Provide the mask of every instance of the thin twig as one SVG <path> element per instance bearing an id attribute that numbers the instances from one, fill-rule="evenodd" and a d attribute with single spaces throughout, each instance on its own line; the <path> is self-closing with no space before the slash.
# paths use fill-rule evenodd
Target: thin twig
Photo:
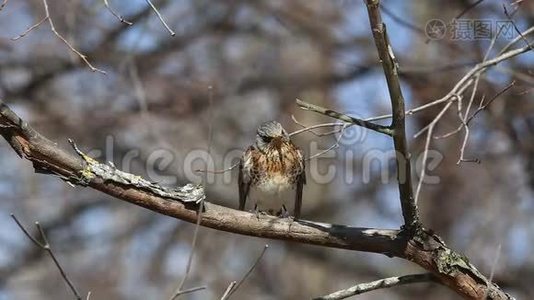
<path id="1" fill-rule="evenodd" d="M 505 46 L 504 46 L 498 54 L 499 55 L 501 55 L 507 51 L 511 47 L 520 40 L 521 40 L 526 36 L 534 32 L 534 26 L 531 27 L 523 32 L 522 33 L 522 34 L 516 37 L 512 40 Z"/>
<path id="2" fill-rule="evenodd" d="M 426 163 L 428 156 L 430 142 L 433 132 L 434 128 L 439 121 L 452 104 L 452 102 L 448 102 L 447 104 L 427 127 L 427 135 L 423 154 L 422 167 L 417 186 L 415 194 L 415 203 L 418 203 L 418 200 L 422 186 L 426 173 Z"/>
<path id="3" fill-rule="evenodd" d="M 342 125 L 341 131 L 336 139 L 335 143 L 333 144 L 328 148 L 318 153 L 307 158 L 306 157 L 306 161 L 309 161 L 320 156 L 321 156 L 330 151 L 338 148 L 339 146 L 340 141 L 344 134 L 345 129 L 352 124 L 347 124 L 343 126 Z"/>
<path id="4" fill-rule="evenodd" d="M 39 222 L 35 222 L 36 227 L 40 235 L 43 242 L 40 242 L 30 234 L 27 230 L 16 217 L 13 213 L 11 216 L 17 225 L 30 240 L 38 247 L 47 252 L 60 272 L 61 275 L 65 282 L 66 282 L 77 299 L 81 300 L 82 299 L 79 293 L 72 282 L 67 275 L 57 259 L 49 243 L 45 233 L 42 227 Z"/>
<path id="5" fill-rule="evenodd" d="M 48 16 L 45 16 L 45 17 L 35 24 L 31 26 L 22 33 L 19 35 L 15 37 L 11 38 L 11 40 L 15 41 L 25 36 L 30 32 L 38 27 L 44 22 L 48 19 Z"/>
<path id="6" fill-rule="evenodd" d="M 466 109 L 464 114 L 462 116 L 462 101 L 458 101 L 458 115 L 461 123 L 456 130 L 454 130 L 446 134 L 440 136 L 434 137 L 436 139 L 445 138 L 450 136 L 459 132 L 468 124 L 467 119 L 473 103 L 482 73 L 478 73 L 475 77 L 474 83 L 469 101 Z M 497 33 L 492 39 L 483 59 L 483 62 L 487 61 L 499 35 L 500 35 L 503 28 L 502 26 Z M 463 146 L 468 142 L 466 140 L 469 134 L 468 129 L 466 129 L 466 133 L 464 137 Z M 463 154 L 462 156 L 463 151 L 461 151 L 460 159 L 459 161 L 463 160 Z"/>
<path id="7" fill-rule="evenodd" d="M 316 136 L 320 137 L 338 133 L 342 130 L 339 128 L 328 132 L 322 133 L 315 132 L 314 130 L 319 128 L 334 127 L 342 127 L 342 126 L 347 123 L 334 122 L 336 123 L 326 123 L 318 124 L 310 126 L 307 126 L 303 124 L 296 119 L 294 115 L 291 115 L 292 120 L 298 125 L 302 127 L 302 129 L 293 132 L 288 134 L 290 137 L 296 135 L 306 132 L 310 132 Z"/>
<path id="8" fill-rule="evenodd" d="M 499 243 L 497 247 L 495 255 L 491 268 L 490 275 L 488 279 L 487 288 L 484 295 L 483 299 L 487 299 L 489 291 L 490 291 L 490 287 L 494 277 L 495 271 L 497 267 L 500 256 L 501 250 L 501 244 Z"/>
<path id="9" fill-rule="evenodd" d="M 146 1 L 152 9 L 156 14 L 161 22 L 170 34 L 171 36 L 175 36 L 176 35 L 174 31 L 169 27 L 156 7 L 155 6 L 150 0 L 146 0 Z"/>
<path id="10" fill-rule="evenodd" d="M 231 288 L 229 293 L 227 294 L 226 292 L 224 293 L 228 295 L 223 299 L 225 300 L 230 299 L 231 295 L 235 293 L 244 282 L 257 266 L 263 257 L 266 251 L 269 247 L 269 246 L 270 245 L 266 244 L 260 254 L 257 258 L 254 263 L 244 275 L 241 279 L 241 280 L 234 285 L 236 286 Z M 232 284 L 230 284 L 229 289 L 231 285 L 232 287 Z"/>
<path id="11" fill-rule="evenodd" d="M 195 228 L 192 241 L 191 251 L 189 255 L 185 273 L 180 283 L 171 297 L 170 300 L 178 299 L 184 286 L 190 272 L 197 244 L 198 234 L 200 229 L 200 225 L 202 218 L 202 214 L 204 207 L 204 198 L 201 199 L 197 213 L 197 221 L 195 225 Z M 209 102 L 208 107 L 208 117 L 209 121 L 208 132 L 207 148 L 206 155 L 206 161 L 207 165 L 210 158 L 211 151 L 213 140 L 213 86 L 208 87 L 209 94 L 208 98 Z M 204 184 L 207 184 L 207 172 L 204 178 Z"/>
<path id="12" fill-rule="evenodd" d="M 111 7 L 108 2 L 108 0 L 104 0 L 105 7 L 109 10 L 111 14 L 115 16 L 119 21 L 126 24 L 130 26 L 134 24 L 133 23 L 128 21 L 125 19 L 119 14 L 114 11 Z"/>
<path id="13" fill-rule="evenodd" d="M 454 19 L 458 19 L 462 17 L 464 15 L 469 11 L 474 8 L 485 0 L 479 0 L 471 4 L 458 14 Z"/>
<path id="14" fill-rule="evenodd" d="M 193 172 L 200 173 L 217 174 L 223 174 L 232 170 L 239 166 L 239 162 L 234 164 L 230 167 L 225 169 L 219 170 L 213 170 L 201 169 L 197 169 Z"/>
<path id="15" fill-rule="evenodd" d="M 314 300 L 338 300 L 345 299 L 350 297 L 368 292 L 379 289 L 389 288 L 402 285 L 416 283 L 428 282 L 435 281 L 435 277 L 430 273 L 426 273 L 424 274 L 417 274 L 394 277 L 387 278 L 366 283 L 362 283 L 347 289 L 342 290 L 320 297 L 314 298 Z"/>
<path id="16" fill-rule="evenodd" d="M 234 288 L 237 283 L 236 281 L 232 281 L 228 286 L 224 293 L 221 297 L 220 300 L 227 300 L 231 292 Z"/>
<path id="17" fill-rule="evenodd" d="M 377 124 L 364 120 L 356 118 L 325 108 L 312 104 L 306 102 L 296 98 L 296 104 L 302 108 L 300 109 L 311 111 L 331 117 L 336 119 L 372 130 L 381 133 L 391 136 L 393 135 L 393 130 L 387 126 Z"/>
<path id="18" fill-rule="evenodd" d="M 199 286 L 201 287 L 197 287 L 184 290 L 180 291 L 177 292 L 176 296 L 180 296 L 181 295 L 193 293 L 199 291 L 204 290 L 208 287 L 204 286 Z"/>
<path id="19" fill-rule="evenodd" d="M 80 57 L 91 70 L 91 71 L 95 72 L 99 72 L 103 74 L 107 73 L 95 67 L 87 60 L 87 57 L 71 45 L 62 35 L 57 32 L 56 28 L 54 25 L 54 23 L 50 17 L 50 12 L 48 8 L 48 4 L 47 0 L 43 0 L 43 4 L 45 11 L 46 17 L 37 24 L 33 26 L 28 30 L 27 29 L 28 32 L 33 29 L 39 26 L 44 20 L 48 20 L 49 25 L 50 23 L 50 28 L 55 35 L 64 43 L 68 46 L 70 50 Z"/>
<path id="20" fill-rule="evenodd" d="M 504 13 L 510 22 L 511 22 L 514 29 L 519 36 L 525 43 L 528 46 L 532 49 L 532 46 L 522 33 L 518 28 L 511 16 L 508 12 L 505 4 L 503 2 L 503 7 Z"/>
<path id="21" fill-rule="evenodd" d="M 406 115 L 411 115 L 426 109 L 430 107 L 450 101 L 450 99 L 459 93 L 458 91 L 466 85 L 470 83 L 477 74 L 485 72 L 489 67 L 496 65 L 501 62 L 507 60 L 531 50 L 531 44 L 524 47 L 512 50 L 501 54 L 494 58 L 483 63 L 478 64 L 464 75 L 456 84 L 453 88 L 448 94 L 443 97 L 426 104 L 420 106 L 406 111 Z M 373 121 L 391 118 L 393 116 L 390 114 L 385 114 L 387 115 L 382 115 L 365 119 L 365 121 Z"/>

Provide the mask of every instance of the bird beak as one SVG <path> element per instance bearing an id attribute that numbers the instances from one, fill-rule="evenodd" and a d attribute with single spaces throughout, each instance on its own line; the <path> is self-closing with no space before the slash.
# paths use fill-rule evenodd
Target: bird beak
<path id="1" fill-rule="evenodd" d="M 281 149 L 283 141 L 281 137 L 276 137 L 272 139 L 271 143 L 279 152 Z"/>

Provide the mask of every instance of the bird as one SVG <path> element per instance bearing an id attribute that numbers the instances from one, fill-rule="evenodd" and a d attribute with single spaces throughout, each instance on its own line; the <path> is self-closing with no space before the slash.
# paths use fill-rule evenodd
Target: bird
<path id="1" fill-rule="evenodd" d="M 302 203 L 303 186 L 306 184 L 305 161 L 302 151 L 291 141 L 290 137 L 281 124 L 275 121 L 262 123 L 257 130 L 255 143 L 245 150 L 239 162 L 239 175 L 238 179 L 239 193 L 239 210 L 245 210 L 245 205 L 248 198 L 254 201 L 254 210 L 259 220 L 259 213 L 299 219 Z M 290 215 L 287 208 L 293 198 L 293 216 Z"/>

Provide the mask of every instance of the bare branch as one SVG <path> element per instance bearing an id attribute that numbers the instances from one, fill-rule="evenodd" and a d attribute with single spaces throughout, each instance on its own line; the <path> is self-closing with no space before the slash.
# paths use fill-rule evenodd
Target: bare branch
<path id="1" fill-rule="evenodd" d="M 38 247 L 46 251 L 52 259 L 57 268 L 60 272 L 61 276 L 68 285 L 75 296 L 78 300 L 82 299 L 79 293 L 74 285 L 67 275 L 57 259 L 49 243 L 45 233 L 42 227 L 39 222 L 35 222 L 36 227 L 40 235 L 43 242 L 40 242 L 30 234 L 16 217 L 13 213 L 11 216 L 23 233 Z"/>
<path id="2" fill-rule="evenodd" d="M 391 136 L 393 134 L 393 130 L 389 127 L 377 124 L 367 121 L 349 116 L 332 110 L 308 103 L 299 99 L 296 99 L 296 103 L 304 110 L 308 110 L 331 117 L 336 119 L 372 130 L 381 133 Z"/>
<path id="3" fill-rule="evenodd" d="M 170 34 L 171 36 L 175 36 L 176 35 L 174 31 L 170 28 L 160 13 L 153 3 L 149 0 L 146 0 L 146 1 L 154 12 L 155 12 L 157 16 L 166 29 Z"/>
<path id="4" fill-rule="evenodd" d="M 431 138 L 433 134 L 434 129 L 436 125 L 446 112 L 452 104 L 450 101 L 440 112 L 434 119 L 426 128 L 428 132 L 427 131 L 427 135 L 423 155 L 423 162 L 421 171 L 415 194 L 415 202 L 417 203 L 419 199 L 420 192 L 423 184 L 426 173 L 426 161 L 427 161 Z"/>
<path id="5" fill-rule="evenodd" d="M 234 294 L 248 277 L 260 262 L 269 246 L 270 245 L 266 244 L 260 254 L 257 258 L 254 263 L 237 284 L 231 284 L 235 282 L 235 281 L 232 282 L 229 286 L 229 287 L 221 299 L 222 300 L 226 300 L 230 298 L 232 294 Z"/>
<path id="6" fill-rule="evenodd" d="M 113 10 L 110 6 L 108 2 L 108 0 L 104 0 L 105 7 L 109 10 L 112 15 L 116 17 L 119 21 L 126 24 L 130 26 L 134 24 L 133 23 L 128 21 L 125 19 L 120 15 Z"/>
<path id="7" fill-rule="evenodd" d="M 176 293 L 176 297 L 187 294 L 193 293 L 199 291 L 204 290 L 208 287 L 204 286 L 199 286 L 201 287 L 197 287 L 183 290 Z"/>
<path id="8" fill-rule="evenodd" d="M 415 263 L 436 275 L 439 281 L 466 298 L 482 298 L 488 286 L 488 279 L 462 256 L 451 249 L 435 234 L 422 228 L 417 233 L 416 239 L 398 230 L 359 228 L 341 225 L 327 224 L 303 220 L 292 221 L 271 216 L 265 216 L 258 220 L 254 214 L 220 206 L 206 201 L 200 225 L 222 231 L 271 239 L 286 240 L 299 243 L 385 254 L 389 256 L 402 258 Z M 141 187 L 129 181 L 116 181 L 114 176 L 132 178 L 144 180 L 138 176 L 111 168 L 107 168 L 80 152 L 76 156 L 65 151 L 41 135 L 0 101 L 0 133 L 11 146 L 17 154 L 33 163 L 34 168 L 39 171 L 55 175 L 76 185 L 87 186 L 105 193 L 113 197 L 156 212 L 192 223 L 199 222 L 196 200 L 201 195 L 191 186 L 186 184 L 187 189 L 180 188 L 179 197 L 169 197 L 153 192 L 153 186 Z M 491 282 L 488 299 L 510 299 L 512 298 Z"/>
<path id="9" fill-rule="evenodd" d="M 505 4 L 503 2 L 503 7 L 504 13 L 508 19 L 512 24 L 514 29 L 518 35 L 525 43 L 528 46 L 532 49 L 532 46 L 526 38 L 518 28 L 512 17 L 508 12 Z M 502 27 L 501 28 L 502 30 Z"/>
<path id="10" fill-rule="evenodd" d="M 201 169 L 197 169 L 193 172 L 200 173 L 217 174 L 223 174 L 232 170 L 239 166 L 239 163 L 236 163 L 234 164 L 228 168 L 220 170 L 213 170 Z"/>
<path id="11" fill-rule="evenodd" d="M 190 272 L 197 245 L 197 240 L 204 207 L 204 199 L 202 199 L 198 208 L 197 216 L 198 215 L 193 236 L 191 247 L 191 251 L 189 255 L 185 273 L 183 278 L 180 283 L 170 300 L 178 299 Z M 209 123 L 207 143 L 207 148 L 205 161 L 208 162 L 210 155 L 212 146 L 213 138 L 213 90 L 212 85 L 208 87 L 209 92 L 209 96 L 208 117 Z M 208 183 L 207 182 L 207 172 L 204 178 L 204 184 Z"/>
<path id="12" fill-rule="evenodd" d="M 227 300 L 231 292 L 234 288 L 237 283 L 236 281 L 232 281 L 228 286 L 223 295 L 220 299 L 221 300 Z"/>
<path id="13" fill-rule="evenodd" d="M 392 277 L 374 281 L 366 283 L 362 283 L 347 289 L 342 290 L 320 297 L 314 298 L 314 300 L 339 300 L 348 298 L 357 295 L 372 291 L 379 289 L 389 288 L 401 285 L 416 283 L 436 281 L 435 277 L 429 273 L 419 274 L 408 275 L 397 277 Z"/>
<path id="14" fill-rule="evenodd" d="M 531 27 L 523 32 L 522 33 L 522 34 L 516 37 L 512 40 L 504 47 L 501 50 L 498 54 L 498 56 L 502 55 L 504 53 L 509 50 L 510 46 L 511 47 L 520 40 L 524 39 L 526 36 L 534 32 L 534 26 Z"/>
<path id="15" fill-rule="evenodd" d="M 50 14 L 47 0 L 42 0 L 45 11 L 45 17 L 35 24 L 31 26 L 20 35 L 11 39 L 13 40 L 17 40 L 23 37 L 33 30 L 40 26 L 43 22 L 48 21 L 52 32 L 73 52 L 80 58 L 84 61 L 87 66 L 94 72 L 99 72 L 106 75 L 106 72 L 95 67 L 88 61 L 87 57 L 72 46 L 62 35 L 58 33 L 52 20 Z"/>
<path id="16" fill-rule="evenodd" d="M 472 84 L 473 78 L 477 75 L 486 72 L 489 67 L 496 65 L 503 61 L 507 60 L 527 52 L 531 50 L 531 44 L 524 47 L 508 51 L 501 54 L 494 58 L 478 64 L 463 76 L 456 84 L 450 92 L 443 97 L 426 104 L 420 106 L 406 111 L 405 114 L 410 115 L 421 111 L 433 106 L 441 104 L 452 100 L 457 94 L 458 96 L 460 90 L 465 89 L 465 86 Z M 390 114 L 385 114 L 387 115 L 382 115 L 365 119 L 367 121 L 372 121 L 391 118 L 393 116 Z"/>
<path id="17" fill-rule="evenodd" d="M 45 16 L 45 17 L 35 24 L 29 27 L 29 28 L 19 35 L 15 37 L 11 38 L 11 40 L 15 41 L 25 36 L 33 30 L 40 26 L 40 25 L 48 19 L 48 16 Z"/>
<path id="18" fill-rule="evenodd" d="M 306 132 L 310 132 L 316 136 L 320 137 L 338 133 L 341 131 L 341 128 L 332 130 L 328 132 L 322 133 L 315 132 L 314 130 L 319 128 L 334 127 L 343 127 L 345 123 L 336 122 L 334 123 L 326 123 L 318 124 L 310 126 L 307 126 L 303 124 L 296 119 L 294 115 L 291 115 L 292 120 L 298 125 L 302 127 L 302 129 L 293 132 L 288 134 L 290 137 L 296 135 Z M 348 124 L 351 125 L 353 124 Z"/>
<path id="19" fill-rule="evenodd" d="M 390 96 L 392 111 L 392 120 L 391 127 L 396 156 L 397 179 L 399 189 L 401 206 L 406 229 L 413 233 L 420 228 L 420 224 L 416 202 L 413 195 L 410 155 L 407 143 L 405 127 L 405 105 L 398 75 L 398 65 L 388 38 L 385 25 L 382 21 L 378 0 L 366 0 L 366 4 L 369 17 L 370 25 L 380 61 L 382 65 L 386 79 Z"/>
<path id="20" fill-rule="evenodd" d="M 332 150 L 337 149 L 339 146 L 340 141 L 344 134 L 346 128 L 352 124 L 347 124 L 343 126 L 342 125 L 341 131 L 336 139 L 335 143 L 333 144 L 328 148 L 318 153 L 307 158 L 306 157 L 306 161 L 308 161 L 323 155 L 328 152 Z"/>

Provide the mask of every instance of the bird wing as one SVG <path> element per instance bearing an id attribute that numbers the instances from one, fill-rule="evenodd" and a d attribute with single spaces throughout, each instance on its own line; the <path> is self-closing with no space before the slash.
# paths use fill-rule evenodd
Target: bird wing
<path id="1" fill-rule="evenodd" d="M 250 171 L 245 169 L 245 161 L 249 159 L 252 149 L 250 148 L 245 151 L 245 152 L 239 163 L 239 174 L 238 178 L 239 198 L 239 210 L 244 210 L 249 191 L 252 179 L 251 181 Z"/>
<path id="2" fill-rule="evenodd" d="M 294 211 L 294 217 L 295 219 L 299 219 L 301 210 L 302 203 L 303 187 L 306 182 L 305 161 L 304 157 L 301 151 L 299 150 L 300 161 L 302 166 L 301 171 L 297 178 L 296 196 L 295 200 Z"/>

